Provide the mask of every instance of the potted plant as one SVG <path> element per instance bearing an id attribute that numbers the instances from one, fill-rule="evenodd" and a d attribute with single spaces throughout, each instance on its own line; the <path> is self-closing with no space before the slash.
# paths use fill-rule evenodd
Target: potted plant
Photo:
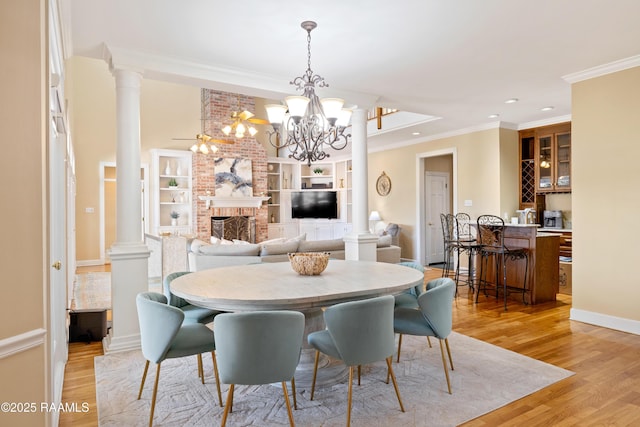
<path id="1" fill-rule="evenodd" d="M 317 167 L 313 169 L 313 173 L 316 175 L 323 175 L 324 172 L 322 168 L 318 167 Z"/>
<path id="2" fill-rule="evenodd" d="M 171 211 L 170 215 L 171 217 L 171 224 L 172 226 L 176 226 L 177 225 L 177 221 L 180 216 L 180 213 L 176 211 Z"/>
<path id="3" fill-rule="evenodd" d="M 175 178 L 171 178 L 168 182 L 168 186 L 171 188 L 177 188 L 178 186 L 178 184 Z"/>

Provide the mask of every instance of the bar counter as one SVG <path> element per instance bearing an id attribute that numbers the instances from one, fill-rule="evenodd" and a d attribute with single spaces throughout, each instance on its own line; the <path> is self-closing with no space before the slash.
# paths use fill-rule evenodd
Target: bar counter
<path id="1" fill-rule="evenodd" d="M 527 287 L 530 291 L 528 302 L 532 304 L 548 301 L 556 301 L 556 295 L 559 291 L 559 255 L 560 233 L 538 231 L 539 224 L 505 224 L 505 245 L 509 248 L 525 248 L 529 251 Z M 522 288 L 527 262 L 523 259 L 514 261 L 510 260 L 507 263 L 507 284 L 511 287 Z M 490 262 L 488 267 L 487 278 L 491 283 L 495 283 L 495 266 Z M 516 294 L 519 299 L 520 294 Z"/>

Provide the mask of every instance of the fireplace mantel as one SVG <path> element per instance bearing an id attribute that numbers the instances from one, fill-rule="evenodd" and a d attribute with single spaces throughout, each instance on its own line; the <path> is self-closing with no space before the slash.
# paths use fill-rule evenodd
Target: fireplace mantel
<path id="1" fill-rule="evenodd" d="M 260 208 L 263 202 L 269 200 L 269 197 L 265 196 L 242 197 L 198 196 L 200 200 L 206 201 L 206 205 L 207 209 L 212 207 L 219 208 Z"/>

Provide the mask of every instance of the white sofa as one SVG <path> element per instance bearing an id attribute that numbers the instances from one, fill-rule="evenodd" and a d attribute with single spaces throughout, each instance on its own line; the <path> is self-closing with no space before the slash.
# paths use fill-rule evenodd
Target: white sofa
<path id="1" fill-rule="evenodd" d="M 330 258 L 337 259 L 344 259 L 345 255 L 344 243 L 343 239 L 309 241 L 299 238 L 286 240 L 282 239 L 275 239 L 271 241 L 255 244 L 236 242 L 232 244 L 210 244 L 197 240 L 192 241 L 188 253 L 189 271 L 198 271 L 213 268 L 236 265 L 240 265 L 264 262 L 277 262 L 288 261 L 288 253 L 297 252 L 330 252 Z M 401 251 L 400 247 L 392 245 L 390 236 L 383 236 L 378 239 L 377 250 L 377 262 L 400 263 Z"/>

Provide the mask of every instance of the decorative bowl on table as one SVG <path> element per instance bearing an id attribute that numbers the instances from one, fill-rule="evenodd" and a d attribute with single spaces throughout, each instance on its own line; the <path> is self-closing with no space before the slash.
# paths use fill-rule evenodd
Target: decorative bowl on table
<path id="1" fill-rule="evenodd" d="M 329 253 L 317 252 L 301 252 L 299 253 L 289 253 L 288 256 L 293 270 L 302 275 L 318 275 L 324 271 L 328 264 L 329 257 Z"/>

